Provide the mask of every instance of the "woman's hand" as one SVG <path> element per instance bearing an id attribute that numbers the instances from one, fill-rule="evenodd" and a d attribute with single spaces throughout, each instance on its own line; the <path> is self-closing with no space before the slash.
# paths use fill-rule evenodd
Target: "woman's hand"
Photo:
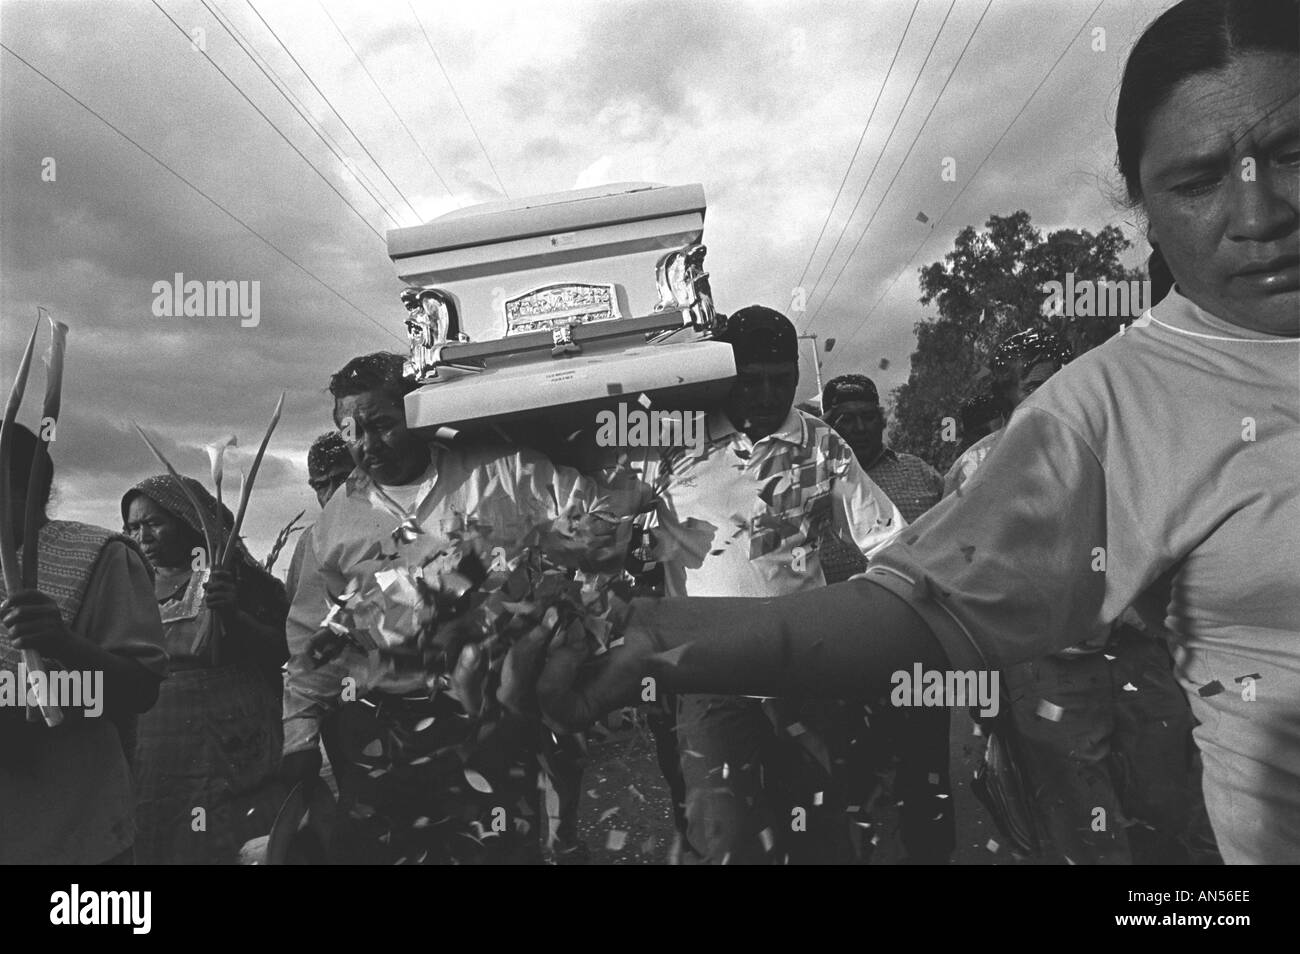
<path id="1" fill-rule="evenodd" d="M 70 655 L 69 650 L 74 648 L 77 640 L 65 623 L 56 603 L 48 596 L 36 590 L 21 590 L 0 604 L 0 620 L 8 630 L 13 645 L 20 650 L 34 650 L 44 657 L 63 660 Z"/>
<path id="2" fill-rule="evenodd" d="M 235 576 L 231 571 L 213 568 L 210 572 L 209 580 L 204 584 L 206 606 L 228 622 L 232 621 L 238 612 L 238 586 Z"/>

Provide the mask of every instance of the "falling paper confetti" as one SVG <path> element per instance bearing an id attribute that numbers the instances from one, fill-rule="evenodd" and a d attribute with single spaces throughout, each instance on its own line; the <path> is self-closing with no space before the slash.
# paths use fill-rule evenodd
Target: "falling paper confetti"
<path id="1" fill-rule="evenodd" d="M 890 365 L 889 359 L 885 358 L 881 358 L 879 364 L 880 370 L 887 370 Z"/>
<path id="2" fill-rule="evenodd" d="M 1135 692 L 1139 689 L 1130 682 L 1124 684 L 1122 688 L 1124 691 L 1128 691 Z"/>
<path id="3" fill-rule="evenodd" d="M 824 792 L 819 791 L 814 794 L 813 799 L 813 806 L 822 806 L 824 799 Z"/>
<path id="4" fill-rule="evenodd" d="M 376 739 L 365 746 L 361 752 L 365 757 L 375 758 L 383 756 L 383 746 L 381 740 Z"/>
<path id="5" fill-rule="evenodd" d="M 1221 693 L 1225 691 L 1223 686 L 1217 679 L 1197 689 L 1198 693 L 1201 697 L 1210 697 Z"/>
<path id="6" fill-rule="evenodd" d="M 648 409 L 652 403 L 651 399 L 646 394 L 642 393 L 638 396 L 637 401 L 643 408 Z"/>
<path id="7" fill-rule="evenodd" d="M 418 721 L 415 726 L 416 733 L 425 731 L 435 723 L 436 719 L 433 717 L 427 717 Z"/>
<path id="8" fill-rule="evenodd" d="M 603 822 L 615 814 L 620 810 L 615 806 L 605 810 L 598 818 L 598 823 Z"/>
<path id="9" fill-rule="evenodd" d="M 466 779 L 472 788 L 482 793 L 489 794 L 493 792 L 492 786 L 482 774 L 471 768 L 465 768 L 464 773 Z"/>
<path id="10" fill-rule="evenodd" d="M 608 833 L 606 844 L 606 850 L 616 852 L 623 850 L 627 840 L 627 832 L 617 830 L 613 830 Z"/>
<path id="11" fill-rule="evenodd" d="M 992 853 L 997 853 L 1000 846 L 996 840 L 990 839 L 986 845 L 986 849 Z"/>
<path id="12" fill-rule="evenodd" d="M 1040 701 L 1036 711 L 1037 716 L 1050 721 L 1057 722 L 1061 721 L 1065 711 L 1063 708 L 1045 699 Z"/>
<path id="13" fill-rule="evenodd" d="M 762 830 L 759 834 L 765 852 L 771 852 L 775 845 L 775 838 L 772 829 L 769 827 Z"/>

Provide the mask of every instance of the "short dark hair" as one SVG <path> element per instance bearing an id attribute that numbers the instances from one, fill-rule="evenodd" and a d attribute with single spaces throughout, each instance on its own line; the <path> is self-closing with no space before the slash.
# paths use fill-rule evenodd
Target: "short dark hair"
<path id="1" fill-rule="evenodd" d="M 318 436 L 309 449 L 307 460 L 309 479 L 316 479 L 325 477 L 340 467 L 346 466 L 350 470 L 354 467 L 354 462 L 346 441 L 337 431 L 329 431 Z"/>
<path id="2" fill-rule="evenodd" d="M 1164 104 L 1178 83 L 1196 74 L 1224 69 L 1236 55 L 1248 52 L 1274 52 L 1295 54 L 1300 52 L 1300 7 L 1295 0 L 1183 0 L 1154 20 L 1135 44 L 1126 63 L 1116 109 L 1117 166 L 1125 184 L 1129 200 L 1136 205 L 1142 200 L 1139 167 L 1145 143 L 1146 128 L 1152 114 Z"/>
<path id="3" fill-rule="evenodd" d="M 401 355 L 389 352 L 376 352 L 354 358 L 330 378 L 329 390 L 335 400 L 377 390 L 387 392 L 398 404 L 405 395 L 419 387 L 414 381 L 404 375 L 405 358 Z"/>
<path id="4" fill-rule="evenodd" d="M 40 440 L 33 431 L 14 421 L 10 456 L 9 473 L 11 490 L 14 495 L 26 498 L 29 492 L 30 469 Z M 37 476 L 36 492 L 43 512 L 47 508 L 52 487 L 53 469 L 51 460 L 46 456 L 41 472 Z"/>

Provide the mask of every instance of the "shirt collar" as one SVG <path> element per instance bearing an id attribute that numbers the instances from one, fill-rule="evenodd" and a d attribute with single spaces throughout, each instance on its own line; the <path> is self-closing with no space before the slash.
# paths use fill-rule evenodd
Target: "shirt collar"
<path id="1" fill-rule="evenodd" d="M 730 440 L 741 444 L 741 446 L 754 448 L 767 442 L 781 441 L 800 447 L 807 437 L 806 424 L 802 415 L 798 410 L 792 407 L 779 428 L 757 442 L 753 442 L 733 425 L 725 412 L 718 410 L 709 413 L 706 418 L 707 438 L 709 443 Z"/>
<path id="2" fill-rule="evenodd" d="M 860 462 L 863 470 L 868 470 L 885 461 L 896 462 L 899 456 L 887 445 L 882 445 L 882 450 L 871 462 L 867 463 Z"/>

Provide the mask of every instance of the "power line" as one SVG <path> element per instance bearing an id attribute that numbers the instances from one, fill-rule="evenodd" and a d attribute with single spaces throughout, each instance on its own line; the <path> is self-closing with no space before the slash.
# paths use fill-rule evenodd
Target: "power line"
<path id="1" fill-rule="evenodd" d="M 453 194 L 439 171 L 409 127 L 401 117 L 377 81 L 367 68 L 357 52 L 323 4 L 318 0 L 318 5 L 356 60 L 411 140 L 415 145 L 449 196 Z"/>
<path id="2" fill-rule="evenodd" d="M 862 243 L 884 202 L 907 162 L 943 95 L 960 65 L 988 11 L 992 7 L 993 0 L 988 0 L 986 6 L 944 82 L 939 92 L 909 145 L 908 149 L 881 197 L 878 201 L 862 232 L 845 260 L 817 310 L 809 320 L 809 326 L 829 301 L 836 286 Z"/>
<path id="3" fill-rule="evenodd" d="M 894 52 L 884 80 L 878 91 L 861 134 L 840 183 L 834 198 L 831 203 L 820 231 L 795 287 L 802 287 L 817 250 L 825 233 L 853 166 L 858 156 L 884 90 L 887 86 L 899 54 L 921 0 L 916 0 L 906 25 Z M 807 316 L 804 321 L 806 331 Z"/>
<path id="4" fill-rule="evenodd" d="M 413 5 L 408 1 L 412 15 L 424 36 L 426 43 L 449 87 L 494 176 L 506 198 L 510 198 L 509 194 L 490 157 L 465 107 L 458 94 L 452 81 L 434 47 Z"/>
<path id="5" fill-rule="evenodd" d="M 204 57 L 230 84 L 240 95 L 304 161 L 317 175 L 357 216 L 383 243 L 384 236 L 333 184 L 279 128 L 266 114 L 237 84 L 201 46 L 197 49 Z M 162 6 L 158 0 L 150 0 L 153 4 L 178 30 L 187 40 L 193 42 L 190 34 Z"/>
<path id="6" fill-rule="evenodd" d="M 203 5 L 267 79 L 340 162 L 351 173 L 351 163 L 341 152 L 341 148 L 327 140 L 325 134 L 308 114 L 291 98 L 286 86 L 283 90 L 262 65 L 251 46 L 233 23 L 227 24 L 224 17 L 217 12 L 206 0 L 199 0 Z M 367 183 L 358 176 L 357 181 L 379 207 L 382 213 L 396 226 L 401 225 Z"/>
<path id="7" fill-rule="evenodd" d="M 933 224 L 937 227 L 973 182 L 989 159 L 1001 144 L 1035 97 L 1043 87 L 1105 1 L 1100 0 L 1068 41 L 1061 52 L 1000 135 L 987 152 L 970 177 Z M 869 318 L 890 293 L 934 233 L 932 228 L 922 239 L 909 258 L 894 277 L 891 283 L 876 301 L 858 326 L 849 336 L 845 343 L 851 342 L 867 325 Z M 840 351 L 841 356 L 847 352 L 846 348 Z"/>
<path id="8" fill-rule="evenodd" d="M 18 60 L 85 110 L 205 199 L 211 204 L 328 291 L 355 310 L 359 314 L 397 340 L 406 343 L 387 326 L 372 317 L 344 295 L 329 285 L 210 195 L 172 167 L 162 159 L 72 93 L 67 89 L 1 41 L 0 48 Z"/>
<path id="9" fill-rule="evenodd" d="M 248 5 L 277 43 L 307 80 L 331 111 L 353 138 L 407 206 L 417 221 L 421 219 L 421 217 L 405 194 L 396 184 L 365 144 L 333 105 L 328 96 L 324 93 L 274 30 L 257 9 L 251 0 L 246 0 Z"/>
<path id="10" fill-rule="evenodd" d="M 951 0 L 948 10 L 932 42 L 901 109 L 895 119 L 885 143 L 875 161 L 849 215 L 846 219 L 829 254 L 820 271 L 811 293 L 807 297 L 809 301 L 814 296 L 836 251 L 839 247 L 851 221 L 867 191 L 883 156 L 887 150 L 919 82 L 957 1 Z"/>

